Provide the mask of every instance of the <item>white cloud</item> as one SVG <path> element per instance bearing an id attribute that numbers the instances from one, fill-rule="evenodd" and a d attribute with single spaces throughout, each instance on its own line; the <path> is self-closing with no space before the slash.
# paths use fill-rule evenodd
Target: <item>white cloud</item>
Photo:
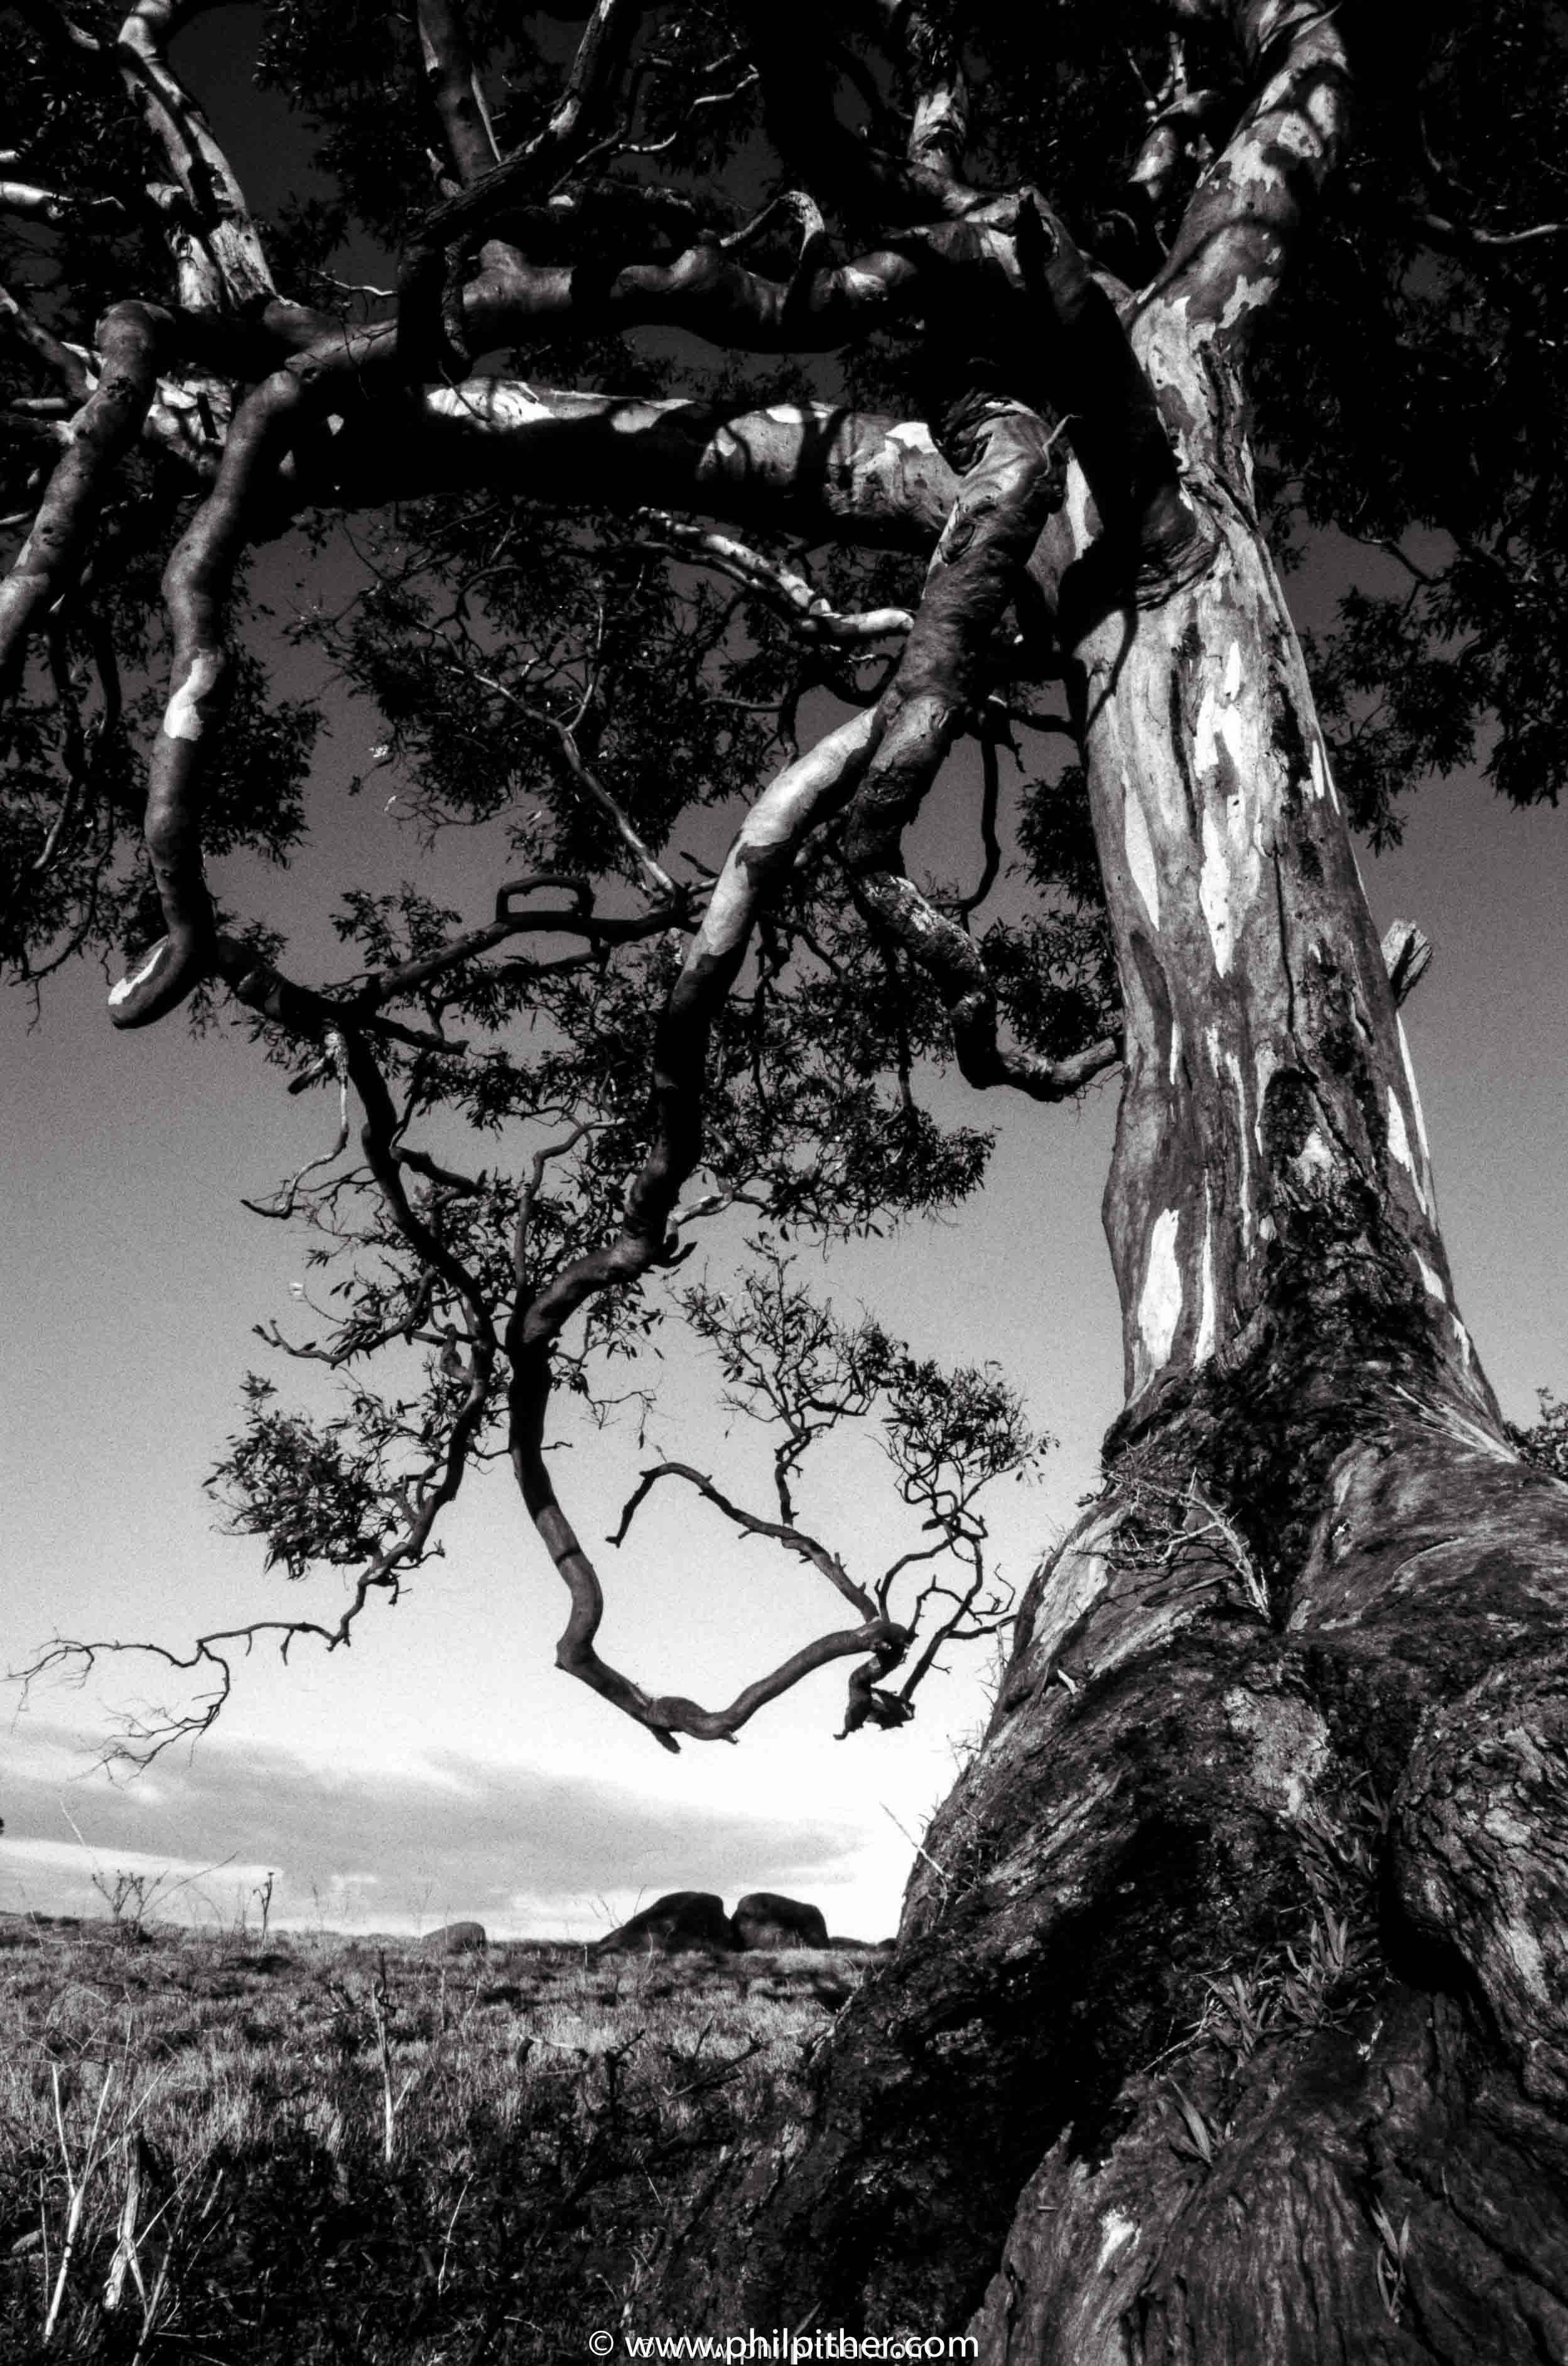
<path id="1" fill-rule="evenodd" d="M 831 1811 L 788 1813 L 745 1799 L 725 1809 L 658 1796 L 627 1782 L 525 1765 L 498 1766 L 450 1751 L 433 1752 L 392 1770 L 343 1764 L 263 1745 L 207 1741 L 185 1760 L 162 1759 L 150 1780 L 85 1771 L 79 1739 L 60 1729 L 23 1722 L 6 1749 L 0 1907 L 43 1911 L 103 1911 L 91 1884 L 94 1872 L 170 1870 L 187 1888 L 172 1896 L 168 1910 L 183 1919 L 237 1919 L 250 1891 L 274 1869 L 274 1921 L 421 1928 L 458 1915 L 475 1914 L 498 1933 L 588 1935 L 666 1888 L 709 1888 L 733 1899 L 754 1887 L 847 1898 L 866 1842 L 861 1830 Z"/>

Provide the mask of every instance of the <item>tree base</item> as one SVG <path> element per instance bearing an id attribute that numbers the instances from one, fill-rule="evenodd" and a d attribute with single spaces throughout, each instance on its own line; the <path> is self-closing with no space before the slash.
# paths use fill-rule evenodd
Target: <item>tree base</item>
<path id="1" fill-rule="evenodd" d="M 814 2119 L 757 2159 L 722 2229 L 699 2237 L 703 2282 L 726 2296 L 713 2321 L 975 2331 L 998 2366 L 1317 2366 L 1322 2360 L 1539 2362 L 1568 2352 L 1568 1488 L 1516 1462 L 1467 1415 L 1399 1393 L 1389 1420 L 1341 1453 L 1324 1476 L 1311 1543 L 1284 1615 L 1261 1594 L 1238 1529 L 1197 1493 L 1159 1499 L 1127 1469 L 1035 1582 L 987 1740 L 926 1838 L 893 1958 L 844 2015 L 824 2057 Z M 668 2286 L 677 2308 L 691 2305 L 695 2252 Z"/>

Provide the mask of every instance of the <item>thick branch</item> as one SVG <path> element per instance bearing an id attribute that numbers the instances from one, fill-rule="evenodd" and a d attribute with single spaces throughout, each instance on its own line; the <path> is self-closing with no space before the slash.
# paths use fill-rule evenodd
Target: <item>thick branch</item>
<path id="1" fill-rule="evenodd" d="M 117 466 L 140 434 L 156 387 L 158 358 L 170 317 L 159 308 L 138 302 L 118 304 L 103 321 L 97 336 L 102 366 L 98 383 L 73 423 L 72 438 L 54 470 L 34 524 L 0 591 L 0 698 L 13 692 L 21 670 L 28 638 L 73 581 Z"/>
<path id="2" fill-rule="evenodd" d="M 201 865 L 200 800 L 209 765 L 207 739 L 221 713 L 230 667 L 224 637 L 225 606 L 256 494 L 280 459 L 304 394 L 303 379 L 286 370 L 276 373 L 243 404 L 232 422 L 215 489 L 173 552 L 162 580 L 174 645 L 169 699 L 151 760 L 143 835 L 168 930 L 109 996 L 111 1018 L 122 1029 L 149 1024 L 176 1006 L 208 972 L 214 946 L 212 908 Z"/>
<path id="3" fill-rule="evenodd" d="M 419 0 L 418 22 L 426 84 L 459 180 L 466 187 L 492 170 L 499 161 L 495 137 L 473 62 L 460 9 L 450 0 Z"/>
<path id="4" fill-rule="evenodd" d="M 1282 282 L 1298 239 L 1348 135 L 1350 73 L 1336 8 L 1305 5 L 1305 0 L 1240 0 L 1235 10 L 1247 57 L 1262 84 L 1219 160 L 1205 175 L 1186 211 L 1168 264 L 1144 299 L 1183 304 L 1189 325 L 1207 324 L 1231 349 L 1241 347 Z"/>
<path id="5" fill-rule="evenodd" d="M 1053 504 L 1050 441 L 1035 413 L 996 402 L 975 422 L 969 445 L 972 458 L 932 566 L 915 624 L 882 706 L 886 721 L 875 756 L 850 808 L 840 851 L 858 901 L 869 918 L 893 935 L 943 986 L 961 1072 L 973 1086 L 1013 1085 L 1040 1099 L 1058 1099 L 1114 1062 L 1118 1052 L 1109 1040 L 1070 1062 L 1055 1063 L 998 1043 L 996 998 L 980 951 L 965 929 L 930 905 L 903 872 L 902 833 L 913 820 L 979 694 L 980 662 Z"/>
<path id="6" fill-rule="evenodd" d="M 175 225 L 170 233 L 179 268 L 182 302 L 197 311 L 227 308 L 238 311 L 276 293 L 271 270 L 240 184 L 204 113 L 167 61 L 167 47 L 177 31 L 212 0 L 137 0 L 119 30 L 118 53 L 126 84 L 196 220 L 197 239 Z"/>

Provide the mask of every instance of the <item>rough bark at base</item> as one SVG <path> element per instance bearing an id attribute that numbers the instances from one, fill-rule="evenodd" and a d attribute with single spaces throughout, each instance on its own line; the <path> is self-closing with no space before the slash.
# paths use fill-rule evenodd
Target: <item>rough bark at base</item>
<path id="1" fill-rule="evenodd" d="M 1568 1727 L 1568 1491 L 1411 1407 L 1336 1464 L 1286 1629 L 1253 1605 L 1234 1558 L 1190 1512 L 1173 1536 L 1152 1528 L 1147 1505 L 1111 1492 L 1036 1583 L 1014 1662 L 981 1752 L 929 1832 L 894 1957 L 839 2022 L 811 2130 L 758 2164 L 715 2262 L 727 2298 L 713 2322 L 960 2330 L 972 2317 L 985 2360 L 1066 2366 L 1303 2366 L 1324 2360 L 1544 2360 L 1568 2354 L 1568 1831 L 1561 1781 Z"/>

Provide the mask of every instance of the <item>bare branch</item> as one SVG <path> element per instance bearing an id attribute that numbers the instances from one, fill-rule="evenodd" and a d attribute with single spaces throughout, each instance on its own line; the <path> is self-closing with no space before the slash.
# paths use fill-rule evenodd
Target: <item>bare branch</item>
<path id="1" fill-rule="evenodd" d="M 1542 222 L 1514 231 L 1494 231 L 1473 223 L 1457 222 L 1424 207 L 1411 206 L 1401 208 L 1401 216 L 1426 243 L 1444 253 L 1482 259 L 1499 256 L 1568 235 L 1568 222 Z"/>
<path id="2" fill-rule="evenodd" d="M 582 756 L 576 734 L 576 723 L 581 720 L 581 710 L 570 724 L 523 700 L 502 681 L 454 657 L 453 661 L 465 674 L 546 727 L 554 735 L 569 775 L 609 818 L 641 874 L 644 891 L 654 896 L 666 911 L 679 907 L 680 892 L 655 857 L 622 806 Z"/>
<path id="3" fill-rule="evenodd" d="M 20 305 L 9 290 L 0 287 L 0 321 L 8 332 L 28 346 L 63 383 L 76 403 L 85 402 L 95 382 L 84 355 L 62 342 Z"/>
<path id="4" fill-rule="evenodd" d="M 646 1469 L 622 1510 L 618 1527 L 606 1539 L 615 1547 L 623 1543 L 637 1511 L 660 1480 L 671 1476 L 684 1479 L 736 1526 L 748 1534 L 771 1538 L 819 1571 L 866 1620 L 879 1617 L 878 1606 L 868 1594 L 849 1578 L 840 1560 L 817 1540 L 790 1523 L 770 1521 L 746 1511 L 720 1491 L 710 1477 L 684 1462 L 669 1460 Z"/>
<path id="5" fill-rule="evenodd" d="M 644 517 L 660 540 L 634 546 L 648 549 L 663 548 L 709 566 L 766 600 L 802 639 L 843 646 L 907 636 L 914 624 L 912 613 L 900 607 L 846 613 L 835 609 L 805 576 L 726 535 L 696 525 L 663 511 L 649 510 Z"/>
<path id="6" fill-rule="evenodd" d="M 20 181 L 0 179 L 0 210 L 41 221 L 51 226 L 72 221 L 94 221 L 102 226 L 123 224 L 129 220 L 125 208 L 114 196 L 78 191 L 60 191 Z"/>

